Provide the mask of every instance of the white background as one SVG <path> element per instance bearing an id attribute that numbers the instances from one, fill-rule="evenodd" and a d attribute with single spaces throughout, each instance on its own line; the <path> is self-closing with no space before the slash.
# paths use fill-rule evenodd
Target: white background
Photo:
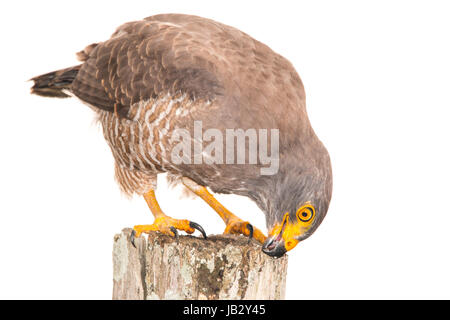
<path id="1" fill-rule="evenodd" d="M 100 130 L 93 122 L 93 111 L 74 99 L 46 99 L 29 95 L 30 83 L 24 81 L 36 75 L 77 64 L 74 53 L 91 43 L 107 39 L 119 24 L 159 13 L 188 13 L 207 17 L 238 28 L 270 46 L 293 63 L 305 83 L 308 110 L 312 124 L 331 154 L 334 173 L 334 192 L 328 215 L 317 232 L 290 253 L 286 299 L 334 298 L 450 298 L 450 256 L 449 167 L 450 75 L 449 6 L 443 1 L 220 1 L 128 1 L 79 1 L 70 5 L 60 1 L 1 2 L 0 119 L 0 298 L 110 299 L 112 290 L 112 239 L 122 228 L 152 222 L 152 217 L 143 199 L 127 200 L 120 192 L 113 179 L 113 158 Z M 178 199 L 179 190 L 168 191 L 162 178 L 157 194 L 165 213 L 178 218 L 189 218 L 202 224 L 209 233 L 221 233 L 225 227 L 219 217 L 199 199 Z M 232 211 L 266 230 L 263 216 L 250 200 L 231 196 L 218 196 Z"/>

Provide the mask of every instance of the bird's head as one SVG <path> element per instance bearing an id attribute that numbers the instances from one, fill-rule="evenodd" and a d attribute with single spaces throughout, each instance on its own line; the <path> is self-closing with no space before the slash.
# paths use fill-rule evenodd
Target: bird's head
<path id="1" fill-rule="evenodd" d="M 324 166 L 323 170 L 315 169 L 308 172 L 296 172 L 293 170 L 289 173 L 283 175 L 283 173 L 278 177 L 274 192 L 271 197 L 269 212 L 267 215 L 267 223 L 269 231 L 269 235 L 262 247 L 263 252 L 271 256 L 279 257 L 296 247 L 298 243 L 313 234 L 326 216 L 331 198 L 332 186 L 331 166 L 328 161 Z"/>
<path id="2" fill-rule="evenodd" d="M 315 206 L 309 201 L 301 204 L 295 212 L 286 212 L 282 217 L 272 228 L 267 239 L 264 244 L 262 250 L 267 254 L 271 256 L 279 257 L 283 255 L 288 251 L 292 249 L 301 241 L 309 237 L 315 230 L 323 219 L 320 212 L 317 212 Z"/>

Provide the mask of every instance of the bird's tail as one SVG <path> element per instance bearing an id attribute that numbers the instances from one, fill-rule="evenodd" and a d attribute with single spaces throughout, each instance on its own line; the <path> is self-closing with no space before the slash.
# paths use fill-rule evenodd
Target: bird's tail
<path id="1" fill-rule="evenodd" d="M 34 81 L 34 85 L 31 89 L 31 93 L 34 94 L 46 97 L 52 97 L 65 98 L 71 96 L 66 92 L 70 90 L 71 85 L 77 74 L 80 69 L 81 65 L 55 71 L 38 76 L 37 76 L 29 80 Z"/>

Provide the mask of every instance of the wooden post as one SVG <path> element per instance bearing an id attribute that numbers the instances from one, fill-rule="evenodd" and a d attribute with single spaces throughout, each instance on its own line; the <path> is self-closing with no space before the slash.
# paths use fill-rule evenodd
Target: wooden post
<path id="1" fill-rule="evenodd" d="M 242 236 L 210 236 L 207 240 L 190 236 L 180 236 L 178 243 L 174 238 L 158 233 L 149 234 L 147 241 L 143 235 L 135 241 L 136 249 L 130 242 L 131 229 L 124 229 L 121 234 L 114 236 L 113 263 L 113 299 L 220 299 L 284 299 L 285 291 L 288 256 L 277 259 L 272 258 L 264 254 L 261 250 L 261 246 L 254 240 L 248 245 L 248 239 Z"/>

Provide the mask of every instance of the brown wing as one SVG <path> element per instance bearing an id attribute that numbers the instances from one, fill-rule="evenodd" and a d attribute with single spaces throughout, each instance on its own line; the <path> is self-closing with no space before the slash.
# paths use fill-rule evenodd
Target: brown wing
<path id="1" fill-rule="evenodd" d="M 100 43 L 90 48 L 88 53 L 84 52 L 82 57 L 85 61 L 72 85 L 72 92 L 82 100 L 98 108 L 112 112 L 116 111 L 120 115 L 126 117 L 131 105 L 140 101 L 166 94 L 186 93 L 193 99 L 202 98 L 211 99 L 223 93 L 222 87 L 216 73 L 209 53 L 201 50 L 203 43 L 199 42 L 200 35 L 193 36 L 188 27 L 196 22 L 185 20 L 197 18 L 186 16 L 182 24 L 177 24 L 165 21 L 151 20 L 156 18 L 152 17 L 147 20 L 128 23 L 120 27 L 108 41 Z"/>

